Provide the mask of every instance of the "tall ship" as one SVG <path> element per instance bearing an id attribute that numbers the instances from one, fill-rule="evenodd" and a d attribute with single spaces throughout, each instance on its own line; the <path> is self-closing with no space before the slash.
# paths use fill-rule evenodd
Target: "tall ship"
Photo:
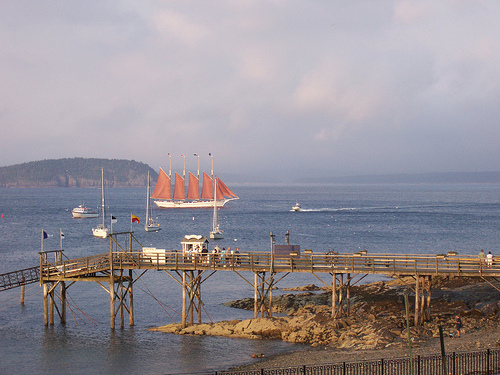
<path id="1" fill-rule="evenodd" d="M 200 195 L 199 158 L 198 161 L 198 175 L 189 172 L 187 192 L 185 182 L 185 163 L 182 175 L 176 172 L 174 176 L 174 188 L 172 193 L 171 161 L 168 175 L 161 167 L 156 185 L 151 197 L 158 208 L 215 208 L 213 207 L 221 208 L 229 201 L 239 199 L 223 182 L 220 178 L 213 173 L 213 156 L 211 175 L 203 171 L 203 178 Z"/>

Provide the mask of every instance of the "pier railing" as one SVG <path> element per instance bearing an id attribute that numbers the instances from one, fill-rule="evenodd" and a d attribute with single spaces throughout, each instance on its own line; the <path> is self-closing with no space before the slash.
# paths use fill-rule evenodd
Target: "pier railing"
<path id="1" fill-rule="evenodd" d="M 346 362 L 317 365 L 309 365 L 281 368 L 263 368 L 256 370 L 228 371 L 214 372 L 215 375 L 273 375 L 277 374 L 302 375 L 324 374 L 337 375 L 394 375 L 407 374 L 424 375 L 447 374 L 453 375 L 466 374 L 480 374 L 491 375 L 500 373 L 500 349 L 488 349 L 480 351 L 450 353 L 445 355 L 436 355 L 414 356 L 412 360 L 408 357 L 385 359 L 370 361 Z"/>
<path id="2" fill-rule="evenodd" d="M 107 253 L 86 257 L 55 262 L 41 262 L 41 272 L 42 278 L 67 277 L 84 275 L 114 269 L 152 269 L 175 270 L 224 270 L 266 272 L 340 273 L 360 273 L 394 275 L 443 275 L 466 276 L 500 276 L 500 263 L 481 264 L 478 258 L 473 256 L 442 256 L 379 254 L 367 255 L 361 254 L 314 254 L 283 256 L 273 256 L 273 254 L 260 252 L 235 254 L 183 254 L 182 252 L 151 248 L 145 248 L 140 251 L 122 251 Z"/>

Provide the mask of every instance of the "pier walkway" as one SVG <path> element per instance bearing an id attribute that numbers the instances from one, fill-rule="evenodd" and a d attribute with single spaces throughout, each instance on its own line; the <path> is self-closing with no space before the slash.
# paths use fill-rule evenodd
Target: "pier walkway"
<path id="1" fill-rule="evenodd" d="M 181 251 L 150 248 L 143 248 L 130 231 L 110 235 L 110 252 L 81 258 L 63 259 L 62 250 L 40 253 L 40 266 L 0 275 L 0 290 L 38 281 L 44 288 L 45 325 L 53 324 L 54 306 L 62 321 L 66 322 L 66 284 L 81 281 L 98 282 L 110 295 L 111 328 L 115 327 L 115 318 L 119 316 L 123 327 L 125 312 L 129 315 L 130 325 L 134 325 L 133 308 L 133 283 L 141 277 L 143 272 L 134 281 L 133 270 L 163 270 L 181 285 L 183 302 L 182 325 L 193 324 L 196 312 L 201 324 L 201 284 L 216 271 L 233 271 L 254 288 L 254 315 L 272 315 L 272 291 L 278 281 L 291 273 L 308 273 L 315 276 L 332 290 L 332 318 L 349 315 L 349 289 L 353 284 L 354 278 L 374 274 L 400 278 L 410 276 L 413 281 L 409 286 L 415 294 L 415 325 L 430 318 L 430 309 L 432 277 L 466 277 L 481 278 L 495 287 L 494 283 L 500 276 L 500 262 L 495 261 L 490 264 L 480 264 L 478 257 L 474 255 L 460 255 L 453 253 L 437 255 L 368 254 L 364 252 L 349 254 L 330 254 L 306 252 L 300 255 L 279 256 L 274 254 L 272 241 L 270 252 L 247 252 L 239 254 L 228 254 L 224 257 L 219 254 L 185 254 Z M 324 283 L 319 274 L 331 274 L 331 283 Z M 59 299 L 55 298 L 54 292 L 58 284 L 61 288 Z M 253 280 L 247 280 L 244 275 L 249 273 L 253 274 Z M 55 260 L 49 260 L 53 255 Z"/>

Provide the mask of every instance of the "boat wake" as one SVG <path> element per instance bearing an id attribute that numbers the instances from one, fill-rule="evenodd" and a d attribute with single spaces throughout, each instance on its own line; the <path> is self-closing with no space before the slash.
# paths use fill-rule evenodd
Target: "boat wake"
<path id="1" fill-rule="evenodd" d="M 381 206 L 359 207 L 352 207 L 330 208 L 307 208 L 309 209 L 302 208 L 299 210 L 290 210 L 290 212 L 330 212 L 353 211 L 370 211 L 389 210 L 391 211 L 396 210 L 407 209 L 411 210 L 420 209 L 439 208 L 443 205 L 416 205 L 412 206 Z"/>

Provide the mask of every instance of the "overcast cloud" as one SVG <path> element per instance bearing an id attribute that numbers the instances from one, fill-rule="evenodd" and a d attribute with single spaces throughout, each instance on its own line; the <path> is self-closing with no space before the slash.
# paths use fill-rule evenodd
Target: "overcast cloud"
<path id="1" fill-rule="evenodd" d="M 182 154 L 186 155 L 186 169 L 196 170 L 195 152 L 201 155 L 202 169 L 210 169 L 209 151 L 215 156 L 216 169 L 221 175 L 275 172 L 277 176 L 313 176 L 458 171 L 500 171 L 500 2 L 496 0 L 321 1 L 247 0 L 223 1 L 70 1 L 7 0 L 0 2 L 0 166 L 37 160 L 70 157 L 133 159 L 167 170 L 170 152 L 174 169 L 182 169 Z"/>

